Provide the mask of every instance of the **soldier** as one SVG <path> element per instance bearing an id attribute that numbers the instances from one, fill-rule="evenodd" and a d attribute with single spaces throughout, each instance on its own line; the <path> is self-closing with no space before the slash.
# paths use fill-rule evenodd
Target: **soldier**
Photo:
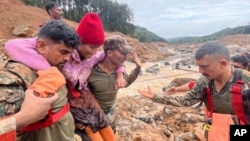
<path id="1" fill-rule="evenodd" d="M 193 80 L 187 83 L 180 86 L 174 87 L 176 86 L 170 87 L 164 87 L 163 90 L 165 92 L 168 94 L 175 94 L 177 92 L 185 92 L 190 90 L 195 86 L 196 82 L 196 81 L 194 78 Z M 235 55 L 230 58 L 230 64 L 235 68 L 239 68 L 247 70 L 247 67 L 249 62 L 248 58 L 243 55 Z"/>
<path id="2" fill-rule="evenodd" d="M 124 76 L 128 84 L 124 87 L 127 87 L 136 80 L 140 72 L 142 64 L 141 63 L 139 58 L 133 48 L 129 45 L 128 44 L 124 38 L 118 35 L 114 35 L 107 38 L 104 43 L 104 47 L 105 56 L 104 60 L 95 65 L 89 77 L 88 82 L 89 87 L 99 104 L 101 108 L 109 119 L 111 120 L 111 126 L 115 133 L 116 131 L 116 116 L 117 118 L 115 106 L 116 104 L 116 99 L 118 91 L 115 86 L 116 75 L 115 70 L 116 70 L 118 66 L 123 65 L 125 60 L 127 59 L 128 54 L 132 54 L 136 67 L 131 73 L 130 75 L 129 75 L 125 73 Z"/>
<path id="3" fill-rule="evenodd" d="M 8 90 L 12 87 L 7 87 L 5 92 L 12 92 L 8 95 L 15 97 L 11 102 L 7 99 L 6 107 L 16 108 L 11 110 L 9 109 L 5 114 L 7 115 L 11 113 L 16 112 L 20 109 L 19 104 L 22 103 L 24 90 L 32 88 L 33 83 L 38 84 L 43 87 L 34 87 L 35 92 L 40 94 L 44 91 L 48 93 L 52 92 L 48 88 L 55 87 L 53 86 L 59 87 L 57 91 L 59 97 L 52 106 L 45 119 L 36 122 L 20 130 L 18 136 L 18 140 L 33 141 L 53 141 L 57 140 L 72 141 L 74 140 L 74 128 L 75 130 L 74 121 L 71 113 L 69 110 L 68 97 L 67 99 L 68 92 L 65 84 L 66 82 L 64 76 L 58 70 L 62 71 L 63 68 L 74 48 L 77 48 L 79 44 L 79 39 L 75 30 L 62 21 L 60 20 L 52 20 L 41 27 L 37 37 L 26 39 L 17 39 L 9 40 L 5 45 L 6 50 L 7 48 L 9 54 L 15 62 L 11 61 L 6 64 L 5 69 L 18 75 L 16 82 L 19 82 L 18 85 L 14 85 L 13 90 Z M 57 75 L 46 75 L 46 73 L 40 73 L 44 68 L 47 73 L 46 69 L 50 69 L 55 68 Z M 22 52 L 17 50 L 16 46 L 18 46 L 25 51 Z M 32 63 L 25 63 L 28 59 Z M 16 90 L 20 93 L 18 96 Z M 14 104 L 18 106 L 10 106 Z M 35 54 L 31 53 L 35 51 Z M 50 78 L 48 79 L 42 79 L 44 78 Z M 60 80 L 58 81 L 52 81 L 54 80 Z M 39 56 L 35 55 L 39 54 Z"/>
<path id="4" fill-rule="evenodd" d="M 89 90 L 87 86 L 87 79 L 94 65 L 103 59 L 105 55 L 103 51 L 97 51 L 104 42 L 104 31 L 101 19 L 96 13 L 88 12 L 82 19 L 77 29 L 77 32 L 81 40 L 81 43 L 77 49 L 72 53 L 68 62 L 64 66 L 64 74 L 66 78 L 69 90 L 69 94 L 68 96 L 70 107 L 71 112 L 73 115 L 77 131 L 88 134 L 85 139 L 85 135 L 82 140 L 87 140 L 86 138 L 90 138 L 92 140 L 108 140 L 110 141 L 115 140 L 115 136 L 111 127 L 108 119 L 100 108 L 97 102 L 94 97 Z M 6 49 L 9 54 L 14 60 L 22 62 L 36 70 L 40 70 L 46 68 L 46 64 L 44 64 L 44 59 L 41 55 L 37 53 L 35 47 L 28 44 L 20 46 L 16 44 L 10 47 L 6 47 Z M 42 81 L 46 78 L 46 82 L 52 82 L 54 83 L 59 81 L 61 77 L 57 75 L 59 73 L 54 73 L 53 69 L 50 71 L 46 71 L 46 75 L 42 73 L 44 77 L 40 77 L 36 80 Z M 124 66 L 120 66 L 117 70 L 117 87 L 125 86 L 126 82 L 123 77 Z M 36 83 L 31 86 L 31 88 L 35 89 L 44 90 L 44 85 L 42 85 L 43 89 L 41 89 L 39 83 Z M 50 83 L 49 87 L 50 91 L 56 88 L 54 85 Z M 52 78 L 56 78 L 56 80 L 48 80 L 48 72 Z M 46 91 L 48 92 L 48 87 L 45 87 Z M 34 59 L 25 59 L 30 57 Z M 40 91 L 40 93 L 45 93 L 42 91 Z"/>
<path id="5" fill-rule="evenodd" d="M 246 118 L 238 115 L 238 113 L 233 110 L 239 106 L 234 106 L 235 102 L 233 98 L 234 94 L 231 90 L 231 86 L 236 83 L 236 81 L 240 79 L 244 82 L 249 82 L 250 76 L 248 72 L 244 70 L 234 68 L 230 64 L 230 54 L 228 48 L 223 44 L 219 42 L 209 42 L 200 47 L 195 54 L 196 62 L 199 68 L 199 72 L 205 77 L 200 77 L 192 90 L 187 92 L 185 96 L 166 96 L 162 97 L 153 93 L 152 89 L 149 86 L 148 90 L 138 90 L 139 93 L 144 96 L 153 100 L 153 101 L 170 105 L 183 106 L 187 107 L 193 105 L 199 101 L 204 102 L 207 110 L 207 116 L 213 120 L 216 114 L 220 114 L 229 115 L 235 117 L 242 123 L 246 124 L 247 122 Z M 248 88 L 245 83 L 242 84 L 245 84 L 243 88 Z M 223 119 L 218 119 L 222 122 L 226 120 Z M 244 98 L 241 104 L 237 103 L 240 105 L 244 102 Z M 249 111 L 249 108 L 244 109 Z M 211 93 L 211 98 L 210 96 L 208 93 Z M 239 113 L 244 115 L 246 113 Z M 224 128 L 230 128 L 228 126 Z M 217 133 L 220 134 L 219 130 Z M 239 77 L 242 76 L 242 78 Z"/>

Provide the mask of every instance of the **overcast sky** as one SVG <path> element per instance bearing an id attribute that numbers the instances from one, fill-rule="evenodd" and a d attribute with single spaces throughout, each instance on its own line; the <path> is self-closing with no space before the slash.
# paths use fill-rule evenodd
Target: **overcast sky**
<path id="1" fill-rule="evenodd" d="M 138 25 L 144 27 L 160 36 L 164 38 L 170 38 L 184 36 L 196 36 L 207 35 L 218 31 L 227 27 L 235 27 L 250 24 L 250 0 L 179 0 L 175 1 L 171 0 L 116 0 L 120 3 L 126 3 L 133 11 L 134 15 L 134 19 L 133 24 Z"/>

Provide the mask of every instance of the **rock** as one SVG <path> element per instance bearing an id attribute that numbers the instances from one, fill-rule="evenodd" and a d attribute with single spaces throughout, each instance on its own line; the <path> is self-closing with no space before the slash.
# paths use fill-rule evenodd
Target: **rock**
<path id="1" fill-rule="evenodd" d="M 12 34 L 18 37 L 23 37 L 27 36 L 30 31 L 30 28 L 24 25 L 20 25 L 18 26 L 13 30 Z"/>
<path id="2" fill-rule="evenodd" d="M 148 123 L 152 123 L 152 120 L 150 116 L 148 115 L 143 115 L 139 117 L 138 118 L 138 119 L 144 122 L 150 124 Z"/>
<path id="3" fill-rule="evenodd" d="M 170 63 L 168 62 L 164 62 L 165 67 L 166 66 L 170 65 Z"/>
<path id="4" fill-rule="evenodd" d="M 150 67 L 151 68 L 146 69 L 146 72 L 150 73 L 155 75 L 158 74 L 159 70 L 160 71 L 159 65 L 157 64 L 154 65 Z"/>

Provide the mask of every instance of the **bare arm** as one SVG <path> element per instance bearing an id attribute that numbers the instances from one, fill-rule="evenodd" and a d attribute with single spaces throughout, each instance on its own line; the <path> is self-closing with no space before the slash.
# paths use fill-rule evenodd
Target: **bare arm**
<path id="1" fill-rule="evenodd" d="M 54 96 L 47 98 L 41 98 L 36 96 L 32 90 L 27 90 L 25 93 L 25 97 L 21 107 L 21 110 L 17 113 L 14 115 L 16 120 L 16 128 L 19 129 L 29 124 L 44 118 L 48 113 L 48 111 L 51 107 L 51 104 L 58 99 L 58 94 L 56 93 L 52 95 Z"/>

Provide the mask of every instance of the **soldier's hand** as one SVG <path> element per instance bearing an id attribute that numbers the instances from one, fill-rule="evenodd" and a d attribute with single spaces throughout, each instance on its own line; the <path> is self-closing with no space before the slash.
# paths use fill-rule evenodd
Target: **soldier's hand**
<path id="1" fill-rule="evenodd" d="M 176 93 L 176 90 L 174 86 L 170 88 L 169 88 L 164 92 L 167 94 L 172 95 Z"/>
<path id="2" fill-rule="evenodd" d="M 17 129 L 21 128 L 29 124 L 37 121 L 44 118 L 48 113 L 48 112 L 51 107 L 52 103 L 58 99 L 58 94 L 56 93 L 52 96 L 48 98 L 44 98 L 38 97 L 35 95 L 33 90 L 28 89 L 25 93 L 25 97 L 21 107 L 21 110 L 15 115 L 17 127 Z"/>
<path id="3" fill-rule="evenodd" d="M 135 51 L 134 51 L 132 52 L 131 52 L 133 59 L 136 65 L 136 66 L 141 68 L 142 67 L 142 63 L 141 63 L 140 59 Z"/>
<path id="4" fill-rule="evenodd" d="M 117 73 L 117 77 L 115 85 L 116 90 L 117 89 L 126 87 L 127 83 L 127 82 L 124 78 L 123 74 L 121 73 Z"/>
<path id="5" fill-rule="evenodd" d="M 153 91 L 149 85 L 147 90 L 138 90 L 138 91 L 142 96 L 152 99 L 154 95 Z"/>

